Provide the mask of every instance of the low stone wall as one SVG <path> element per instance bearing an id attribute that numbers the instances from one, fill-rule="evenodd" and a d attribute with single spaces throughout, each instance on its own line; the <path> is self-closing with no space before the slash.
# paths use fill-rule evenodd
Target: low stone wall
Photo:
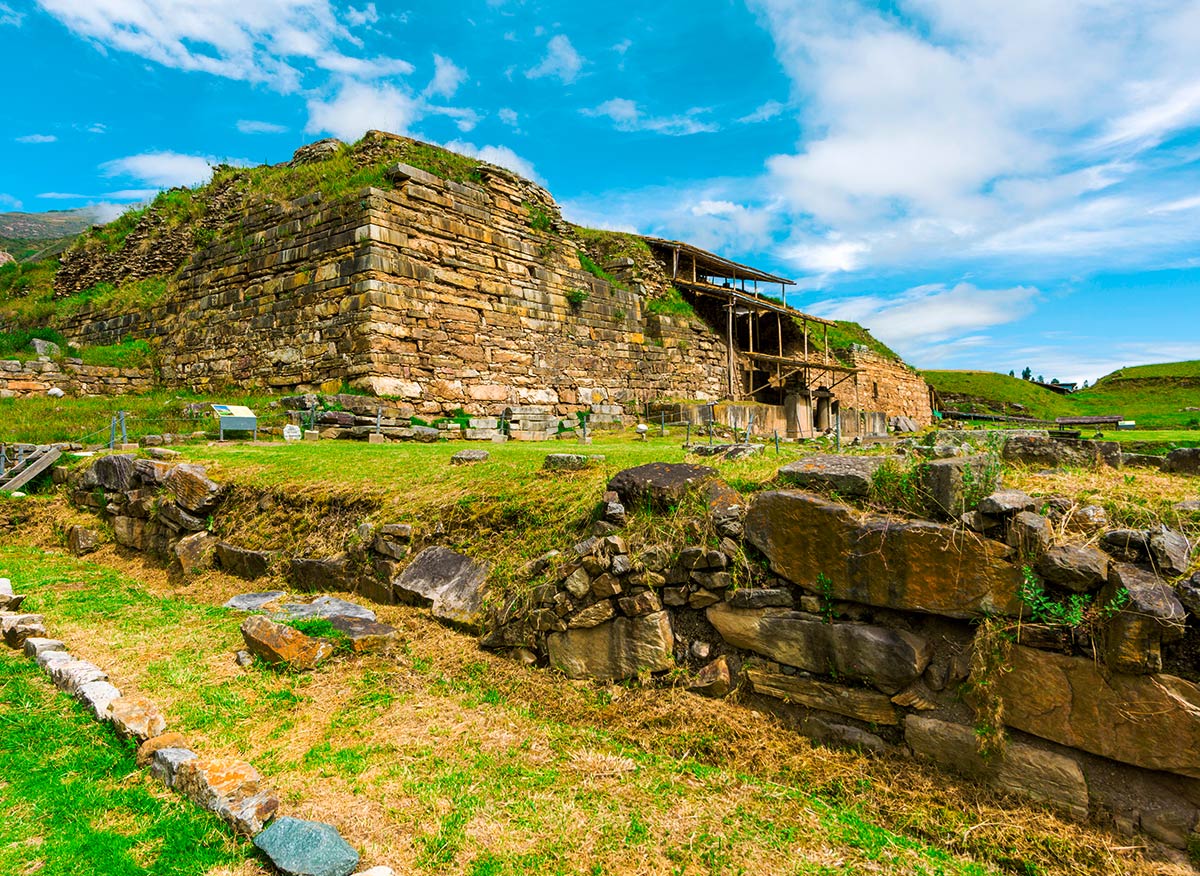
<path id="1" fill-rule="evenodd" d="M 747 504 L 708 470 L 690 465 L 686 481 L 706 484 L 712 541 L 703 545 L 648 544 L 623 534 L 624 504 L 673 500 L 664 474 L 671 466 L 647 466 L 615 478 L 594 536 L 551 558 L 529 594 L 500 601 L 483 637 L 484 646 L 535 656 L 570 676 L 617 679 L 682 668 L 691 672 L 696 693 L 722 696 L 739 686 L 809 737 L 864 749 L 909 751 L 951 771 L 1130 833 L 1137 829 L 1179 850 L 1200 841 L 1200 669 L 1195 659 L 1200 628 L 1182 604 L 1200 606 L 1200 576 L 1171 584 L 1190 567 L 1190 546 L 1182 534 L 1163 531 L 1078 532 L 1077 543 L 1054 544 L 1051 532 L 1078 524 L 1062 507 L 1011 491 L 996 492 L 970 514 L 974 528 L 873 516 L 811 493 L 787 490 L 760 493 Z M 1082 607 L 1077 617 L 1057 617 L 1044 603 L 1073 595 Z M 980 741 L 999 739 L 997 719 L 1007 728 L 1007 743 L 981 754 Z M 1104 551 L 1082 544 L 1098 536 Z"/>
<path id="2" fill-rule="evenodd" d="M 68 396 L 117 395 L 147 392 L 155 386 L 155 374 L 149 369 L 124 368 L 84 365 L 80 360 L 68 359 L 61 362 L 47 359 L 25 361 L 13 360 L 0 361 L 0 398 L 22 398 L 46 395 L 49 390 L 59 388 Z"/>

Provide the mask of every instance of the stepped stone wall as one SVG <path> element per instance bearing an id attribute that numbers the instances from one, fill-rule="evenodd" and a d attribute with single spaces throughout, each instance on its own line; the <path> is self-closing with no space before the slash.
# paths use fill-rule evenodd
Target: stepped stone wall
<path id="1" fill-rule="evenodd" d="M 406 167 L 396 190 L 366 189 L 355 199 L 326 206 L 315 193 L 281 207 L 262 205 L 243 218 L 241 235 L 203 249 L 184 269 L 168 299 L 146 312 L 111 316 L 86 307 L 61 327 L 74 344 L 112 344 L 127 336 L 158 340 L 164 382 L 200 389 L 228 384 L 307 389 L 344 383 L 409 400 L 420 413 L 498 413 L 511 404 L 544 404 L 562 412 L 606 400 L 624 402 L 657 396 L 720 397 L 727 354 L 722 338 L 700 321 L 648 314 L 640 292 L 619 288 L 582 271 L 564 222 L 542 232 L 530 227 L 530 202 L 549 212 L 553 205 L 546 193 L 510 174 L 489 171 L 480 184 L 461 184 Z"/>
<path id="2" fill-rule="evenodd" d="M 403 164 L 390 170 L 393 189 L 369 188 L 328 203 L 318 191 L 284 204 L 257 204 L 236 217 L 224 203 L 215 242 L 187 259 L 162 302 L 143 311 L 116 315 L 88 305 L 58 326 L 77 345 L 109 345 L 130 336 L 156 343 L 162 382 L 202 390 L 230 386 L 332 391 L 344 384 L 402 399 L 424 416 L 459 410 L 476 415 L 499 415 L 507 406 L 537 404 L 561 415 L 595 404 L 634 404 L 654 399 L 720 400 L 728 384 L 728 354 L 724 332 L 699 318 L 648 313 L 646 294 L 659 288 L 655 276 L 629 276 L 626 283 L 608 283 L 581 269 L 578 240 L 547 191 L 504 170 L 480 165 L 477 182 L 458 183 Z M 842 407 L 929 422 L 930 411 L 923 381 L 907 367 L 861 352 L 854 355 L 863 373 L 833 389 Z M 135 247 L 129 266 L 110 254 L 91 264 L 85 252 L 74 253 L 64 266 L 66 292 L 97 277 L 137 277 L 145 254 Z"/>

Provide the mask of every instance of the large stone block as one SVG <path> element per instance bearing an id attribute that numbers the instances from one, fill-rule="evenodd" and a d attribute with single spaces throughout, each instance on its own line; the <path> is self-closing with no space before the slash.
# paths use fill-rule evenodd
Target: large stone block
<path id="1" fill-rule="evenodd" d="M 305 821 L 286 816 L 279 818 L 254 838 L 254 843 L 266 856 L 277 871 L 285 876 L 350 876 L 358 866 L 359 855 L 332 826 L 318 822 Z"/>
<path id="2" fill-rule="evenodd" d="M 717 471 L 711 467 L 680 463 L 650 463 L 621 471 L 610 480 L 608 489 L 617 493 L 621 501 L 627 509 L 648 506 L 660 510 L 667 510 L 677 505 L 691 491 L 717 477 Z"/>
<path id="3" fill-rule="evenodd" d="M 1116 671 L 1143 674 L 1158 672 L 1162 669 L 1161 643 L 1183 637 L 1186 613 L 1173 590 L 1154 575 L 1131 565 L 1116 563 L 1110 567 L 1108 583 L 1100 595 L 1102 605 L 1125 603 L 1123 607 L 1106 622 L 1102 636 L 1105 664 Z"/>
<path id="4" fill-rule="evenodd" d="M 432 614 L 439 619 L 469 629 L 477 630 L 481 621 L 482 598 L 488 575 L 488 566 L 476 562 L 469 557 L 436 545 L 421 551 L 392 583 L 393 591 L 398 599 L 430 607 Z"/>
<path id="5" fill-rule="evenodd" d="M 775 697 L 785 701 L 879 725 L 897 725 L 899 721 L 898 713 L 887 696 L 877 692 L 830 683 L 795 675 L 789 675 L 754 668 L 746 670 L 746 674 L 755 692 Z"/>
<path id="6" fill-rule="evenodd" d="M 333 652 L 333 647 L 327 642 L 306 635 L 293 628 L 278 624 L 261 615 L 251 615 L 242 622 L 241 631 L 248 650 L 268 663 L 282 665 L 299 670 L 313 669 Z"/>
<path id="7" fill-rule="evenodd" d="M 1097 589 L 1108 581 L 1109 557 L 1095 548 L 1076 545 L 1061 545 L 1049 549 L 1038 561 L 1036 570 L 1047 582 L 1077 592 L 1085 592 Z"/>
<path id="8" fill-rule="evenodd" d="M 978 496 L 982 492 L 991 492 L 995 487 L 998 475 L 990 466 L 990 458 L 986 455 L 929 460 L 921 469 L 921 481 L 929 511 L 948 519 L 955 519 L 968 510 L 968 504 L 973 495 Z"/>
<path id="9" fill-rule="evenodd" d="M 881 518 L 860 519 L 850 508 L 796 490 L 762 493 L 753 500 L 745 522 L 746 539 L 767 556 L 775 573 L 811 591 L 823 591 L 831 598 L 965 619 L 987 614 L 1020 615 L 1021 570 L 1009 561 L 1012 551 L 1007 546 L 943 525 L 921 521 L 904 522 Z"/>
<path id="10" fill-rule="evenodd" d="M 1200 475 L 1200 448 L 1179 448 L 1168 453 L 1162 465 L 1162 471 L 1171 473 Z"/>
<path id="11" fill-rule="evenodd" d="M 908 715 L 905 720 L 905 740 L 915 753 L 951 771 L 990 785 L 1000 790 L 1049 804 L 1080 820 L 1087 819 L 1089 799 L 1088 788 L 1078 758 L 1010 741 L 1002 752 L 986 759 L 979 754 L 976 735 L 971 727 L 916 715 Z"/>
<path id="12" fill-rule="evenodd" d="M 620 617 L 591 628 L 575 629 L 549 634 L 547 641 L 550 664 L 572 678 L 589 677 L 610 680 L 630 678 L 642 672 L 656 672 L 674 667 L 673 651 L 674 639 L 668 612 L 659 612 L 630 618 Z"/>
<path id="13" fill-rule="evenodd" d="M 869 494 L 875 472 L 889 460 L 885 456 L 850 456 L 819 454 L 800 459 L 782 466 L 778 472 L 779 479 L 785 483 L 805 489 L 834 492 L 847 497 L 863 497 Z"/>
<path id="14" fill-rule="evenodd" d="M 207 477 L 206 469 L 201 465 L 185 463 L 174 467 L 164 481 L 166 490 L 180 507 L 191 514 L 206 515 L 214 509 L 219 501 L 221 494 L 221 487 Z"/>
<path id="15" fill-rule="evenodd" d="M 237 831 L 247 836 L 255 836 L 273 816 L 279 805 L 279 799 L 263 785 L 262 778 L 250 764 L 232 759 L 196 757 L 184 760 L 176 766 L 174 785 L 176 789 L 202 807 L 216 813 L 234 826 Z M 163 749 L 160 753 L 176 749 Z"/>
<path id="16" fill-rule="evenodd" d="M 1169 675 L 1107 674 L 1092 659 L 1062 655 L 1016 646 L 1011 650 L 1010 670 L 994 679 L 997 692 L 1004 702 L 1004 720 L 1007 725 L 1058 743 L 1140 767 L 1200 778 L 1200 686 Z"/>
<path id="17" fill-rule="evenodd" d="M 118 516 L 113 518 L 112 524 L 114 533 L 114 537 L 119 545 L 136 550 L 143 550 L 145 546 L 145 533 L 146 521 L 137 518 L 124 516 Z"/>
<path id="18" fill-rule="evenodd" d="M 817 616 L 777 608 L 737 609 L 720 602 L 707 608 L 707 618 L 727 643 L 810 672 L 864 681 L 888 693 L 895 693 L 918 678 L 930 661 L 932 649 L 928 642 L 914 634 L 866 624 L 827 623 Z"/>
<path id="19" fill-rule="evenodd" d="M 225 571 L 248 580 L 253 580 L 267 574 L 274 554 L 268 551 L 256 551 L 243 548 L 224 542 L 220 542 L 215 545 L 215 554 L 218 565 Z"/>
<path id="20" fill-rule="evenodd" d="M 84 474 L 83 485 L 87 490 L 98 487 L 110 492 L 125 492 L 131 488 L 136 457 L 130 454 L 108 454 L 96 458 Z"/>
<path id="21" fill-rule="evenodd" d="M 1006 441 L 1002 453 L 1003 459 L 1007 462 L 1053 468 L 1064 466 L 1091 468 L 1097 468 L 1105 462 L 1100 447 L 1094 441 L 1045 438 L 1030 436 L 1013 436 Z"/>

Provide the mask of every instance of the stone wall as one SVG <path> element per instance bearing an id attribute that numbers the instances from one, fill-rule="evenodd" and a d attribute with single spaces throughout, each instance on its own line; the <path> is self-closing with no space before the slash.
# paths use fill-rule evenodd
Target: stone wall
<path id="1" fill-rule="evenodd" d="M 149 391 L 155 384 L 154 373 L 148 369 L 125 368 L 85 365 L 77 359 L 67 359 L 61 362 L 48 359 L 26 361 L 12 360 L 0 361 L 0 398 L 21 398 L 45 395 L 50 389 L 59 388 L 68 396 L 119 395 Z"/>
<path id="2" fill-rule="evenodd" d="M 650 314 L 642 278 L 614 285 L 581 270 L 578 238 L 546 191 L 506 171 L 482 165 L 475 171 L 479 181 L 458 183 L 403 164 L 392 168 L 393 189 L 372 188 L 328 202 L 317 192 L 281 205 L 260 203 L 231 218 L 227 203 L 213 213 L 225 217 L 214 242 L 186 261 L 160 304 L 139 312 L 115 314 L 86 306 L 58 327 L 74 344 L 107 345 L 131 336 L 155 343 L 164 383 L 202 390 L 229 385 L 331 391 L 344 384 L 403 399 L 424 416 L 461 410 L 477 415 L 496 415 L 511 405 L 541 404 L 562 415 L 597 403 L 631 405 L 657 399 L 720 400 L 728 385 L 728 353 L 723 331 L 698 318 Z M 929 402 L 920 377 L 900 364 L 857 352 L 861 376 L 834 389 L 843 408 L 908 416 L 929 423 Z M 112 279 L 136 277 L 149 268 L 101 258 L 89 268 L 86 251 L 74 251 L 62 274 L 67 292 L 100 276 Z"/>
<path id="3" fill-rule="evenodd" d="M 87 307 L 60 327 L 73 344 L 111 344 L 129 336 L 157 341 L 164 383 L 201 389 L 228 384 L 307 389 L 348 384 L 409 401 L 422 414 L 447 413 L 461 407 L 469 413 L 495 415 L 511 404 L 547 404 L 562 413 L 600 401 L 633 402 L 659 396 L 720 397 L 726 359 L 724 340 L 700 321 L 648 314 L 639 290 L 617 288 L 581 270 L 569 229 L 560 219 L 546 231 L 530 227 L 530 202 L 558 215 L 549 195 L 509 174 L 489 170 L 481 183 L 459 184 L 409 167 L 397 175 L 397 190 L 367 189 L 356 198 L 325 206 L 318 193 L 281 206 L 258 206 L 241 220 L 242 233 L 200 251 L 186 266 L 164 302 L 145 312 L 112 316 Z"/>
<path id="4" fill-rule="evenodd" d="M 594 536 L 549 559 L 543 585 L 499 603 L 482 642 L 488 647 L 531 653 L 572 677 L 625 678 L 668 670 L 688 673 L 694 692 L 719 697 L 741 687 L 754 707 L 775 711 L 800 732 L 819 740 L 871 750 L 907 752 L 990 787 L 1045 802 L 1073 817 L 1098 821 L 1128 835 L 1139 829 L 1164 845 L 1183 850 L 1200 842 L 1200 671 L 1195 659 L 1200 627 L 1179 602 L 1200 606 L 1200 575 L 1176 582 L 1192 565 L 1187 538 L 1165 530 L 1078 533 L 1057 545 L 1051 532 L 1064 530 L 1057 505 L 1003 490 L 980 502 L 971 527 L 874 516 L 811 493 L 789 490 L 760 493 L 747 502 L 702 467 L 655 464 L 616 475 Z M 687 485 L 703 485 L 718 546 L 653 544 L 623 532 L 625 505 L 672 504 Z M 1060 623 L 1031 613 L 1028 576 L 1049 599 L 1084 598 L 1093 612 Z M 996 716 L 1007 726 L 1007 742 L 997 745 Z M 930 465 L 958 467 L 964 460 L 948 459 Z M 1096 537 L 1109 553 L 1083 545 Z"/>
<path id="5" fill-rule="evenodd" d="M 704 466 L 653 464 L 619 473 L 611 483 L 590 537 L 527 566 L 528 587 L 484 600 L 486 574 L 471 575 L 469 624 L 458 613 L 436 615 L 458 626 L 482 627 L 482 645 L 555 667 L 571 677 L 622 679 L 671 671 L 673 686 L 688 677 L 695 693 L 721 697 L 741 687 L 753 707 L 772 710 L 810 738 L 871 750 L 907 752 L 1004 792 L 1019 794 L 1131 835 L 1137 829 L 1169 847 L 1186 848 L 1200 842 L 1200 630 L 1189 612 L 1200 605 L 1200 574 L 1189 578 L 1191 547 L 1179 532 L 1094 529 L 1057 544 L 1052 532 L 1070 531 L 1059 505 L 1009 490 L 991 494 L 972 512 L 969 526 L 874 516 L 813 493 L 780 489 L 745 499 Z M 71 475 L 73 501 L 111 518 L 116 541 L 193 569 L 213 560 L 231 573 L 254 579 L 278 570 L 299 589 L 336 586 L 385 603 L 411 600 L 414 572 L 407 562 L 416 535 L 408 524 L 384 525 L 355 536 L 336 557 L 292 557 L 217 543 L 208 531 L 223 490 L 196 468 L 115 454 Z M 703 489 L 713 542 L 664 545 L 625 528 L 627 507 L 672 508 L 688 490 Z M 1099 611 L 1064 624 L 1030 612 L 1029 576 L 1050 596 L 1086 594 Z M 981 755 L 980 740 L 996 738 L 996 716 L 1007 726 L 1007 742 Z M 429 585 L 462 584 L 457 572 Z M 964 459 L 941 459 L 929 466 L 957 467 Z"/>
<path id="6" fill-rule="evenodd" d="M 882 412 L 888 417 L 900 416 L 909 417 L 922 427 L 932 424 L 932 412 L 929 386 L 921 376 L 902 362 L 886 358 L 869 350 L 856 349 L 850 353 L 852 366 L 861 370 L 855 378 L 833 389 L 843 410 L 854 409 L 866 412 Z"/>

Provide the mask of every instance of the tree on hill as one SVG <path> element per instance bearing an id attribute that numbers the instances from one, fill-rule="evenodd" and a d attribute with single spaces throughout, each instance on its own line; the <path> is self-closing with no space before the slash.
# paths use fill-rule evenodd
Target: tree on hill
<path id="1" fill-rule="evenodd" d="M 1032 380 L 1032 371 L 1030 367 L 1026 366 L 1023 370 L 1021 375 L 1022 379 L 1027 381 Z"/>
<path id="2" fill-rule="evenodd" d="M 1015 378 L 1015 374 L 1013 370 L 1010 369 L 1008 376 L 1011 378 Z"/>

